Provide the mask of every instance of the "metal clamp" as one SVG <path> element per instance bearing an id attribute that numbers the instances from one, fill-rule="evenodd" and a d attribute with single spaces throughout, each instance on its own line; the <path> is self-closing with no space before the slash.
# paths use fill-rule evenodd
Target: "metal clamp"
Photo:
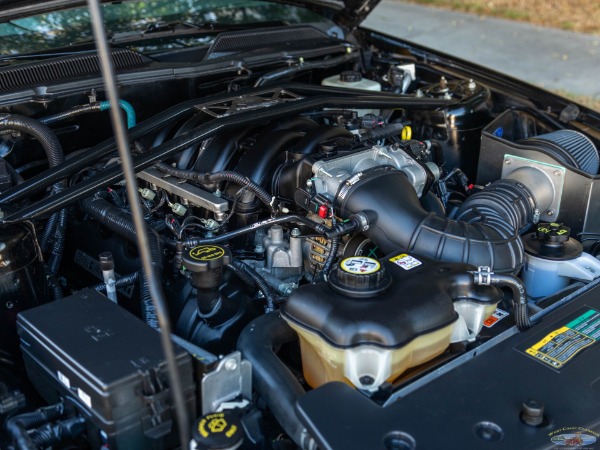
<path id="1" fill-rule="evenodd" d="M 474 276 L 474 280 L 477 285 L 481 285 L 490 286 L 491 284 L 491 278 L 493 274 L 489 266 L 479 266 L 477 272 L 473 272 Z"/>

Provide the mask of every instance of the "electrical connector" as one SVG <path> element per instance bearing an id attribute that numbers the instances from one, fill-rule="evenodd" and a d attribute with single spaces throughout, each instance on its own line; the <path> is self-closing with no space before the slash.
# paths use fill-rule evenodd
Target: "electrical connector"
<path id="1" fill-rule="evenodd" d="M 187 208 L 179 203 L 171 203 L 170 206 L 173 212 L 174 213 L 180 216 L 184 216 L 186 214 L 187 210 Z"/>
<path id="2" fill-rule="evenodd" d="M 150 189 L 146 188 L 139 188 L 138 190 L 142 198 L 147 199 L 145 200 L 153 201 L 156 196 L 156 193 Z"/>

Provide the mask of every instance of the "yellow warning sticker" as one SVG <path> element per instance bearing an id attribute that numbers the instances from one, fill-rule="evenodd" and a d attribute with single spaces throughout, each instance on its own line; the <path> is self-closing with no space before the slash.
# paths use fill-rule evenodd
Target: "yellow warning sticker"
<path id="1" fill-rule="evenodd" d="M 389 261 L 399 266 L 405 270 L 410 270 L 423 264 L 422 262 L 414 257 L 407 254 L 400 254 L 389 259 Z"/>
<path id="2" fill-rule="evenodd" d="M 540 361 L 557 369 L 562 367 L 581 351 L 597 342 L 600 338 L 600 312 L 590 309 L 585 313 L 562 327 L 546 335 L 543 339 L 532 346 L 526 349 L 526 353 L 534 357 Z"/>

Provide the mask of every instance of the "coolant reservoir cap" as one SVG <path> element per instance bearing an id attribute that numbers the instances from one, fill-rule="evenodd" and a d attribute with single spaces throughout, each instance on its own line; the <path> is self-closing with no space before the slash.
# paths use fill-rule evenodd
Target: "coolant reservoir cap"
<path id="1" fill-rule="evenodd" d="M 349 297 L 358 298 L 367 298 L 376 296 L 382 293 L 388 289 L 392 282 L 391 276 L 387 274 L 384 267 L 375 259 L 369 257 L 359 256 L 354 256 L 342 260 L 334 271 L 329 275 L 329 284 L 331 288 L 340 293 Z"/>
<path id="2" fill-rule="evenodd" d="M 531 255 L 546 259 L 555 260 L 567 260 L 574 259 L 580 256 L 583 251 L 582 245 L 574 239 L 570 238 L 570 228 L 559 223 L 552 222 L 552 223 L 539 223 L 536 231 L 523 237 L 524 246 L 527 253 Z"/>
<path id="3" fill-rule="evenodd" d="M 233 450 L 239 448 L 243 442 L 244 436 L 243 428 L 237 414 L 231 411 L 226 411 L 222 412 L 208 414 L 198 419 L 195 423 L 192 432 L 192 443 L 196 445 L 189 446 L 198 450 Z"/>
<path id="4" fill-rule="evenodd" d="M 232 262 L 231 251 L 227 248 L 215 245 L 200 245 L 187 250 L 183 255 L 183 263 L 186 269 L 192 272 L 206 272 L 210 270 L 217 269 Z"/>
<path id="5" fill-rule="evenodd" d="M 362 76 L 360 72 L 354 71 L 344 71 L 340 73 L 339 77 L 340 81 L 345 82 L 359 82 L 362 80 Z"/>

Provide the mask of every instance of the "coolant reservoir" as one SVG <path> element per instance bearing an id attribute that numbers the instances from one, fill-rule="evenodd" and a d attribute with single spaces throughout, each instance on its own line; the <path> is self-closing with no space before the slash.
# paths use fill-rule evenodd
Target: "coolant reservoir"
<path id="1" fill-rule="evenodd" d="M 361 72 L 351 71 L 344 71 L 337 75 L 328 77 L 322 80 L 321 84 L 324 86 L 338 87 L 352 89 L 381 92 L 381 85 L 379 82 L 363 78 Z M 356 110 L 359 117 L 368 114 L 373 114 L 378 116 L 381 111 L 377 109 L 361 109 Z"/>
<path id="2" fill-rule="evenodd" d="M 366 257 L 345 258 L 332 273 L 327 282 L 301 286 L 289 298 L 281 310 L 282 316 L 299 335 L 304 375 L 310 385 L 315 388 L 329 381 L 342 381 L 361 389 L 374 391 L 385 381 L 393 381 L 407 369 L 424 363 L 443 353 L 453 339 L 453 332 L 456 324 L 463 326 L 470 321 L 458 320 L 465 303 L 482 306 L 485 311 L 474 324 L 472 313 L 469 326 L 479 330 L 483 322 L 494 310 L 501 297 L 500 290 L 490 286 L 475 286 L 470 272 L 475 268 L 466 264 L 442 262 L 411 254 L 400 253 L 390 255 L 380 261 Z"/>
<path id="3" fill-rule="evenodd" d="M 600 261 L 591 255 L 583 252 L 582 244 L 576 240 L 570 237 L 570 229 L 558 223 L 539 223 L 536 231 L 522 237 L 526 254 L 526 263 L 523 269 L 522 277 L 526 287 L 528 295 L 535 301 L 553 294 L 568 286 L 572 280 L 592 281 L 600 276 Z"/>

